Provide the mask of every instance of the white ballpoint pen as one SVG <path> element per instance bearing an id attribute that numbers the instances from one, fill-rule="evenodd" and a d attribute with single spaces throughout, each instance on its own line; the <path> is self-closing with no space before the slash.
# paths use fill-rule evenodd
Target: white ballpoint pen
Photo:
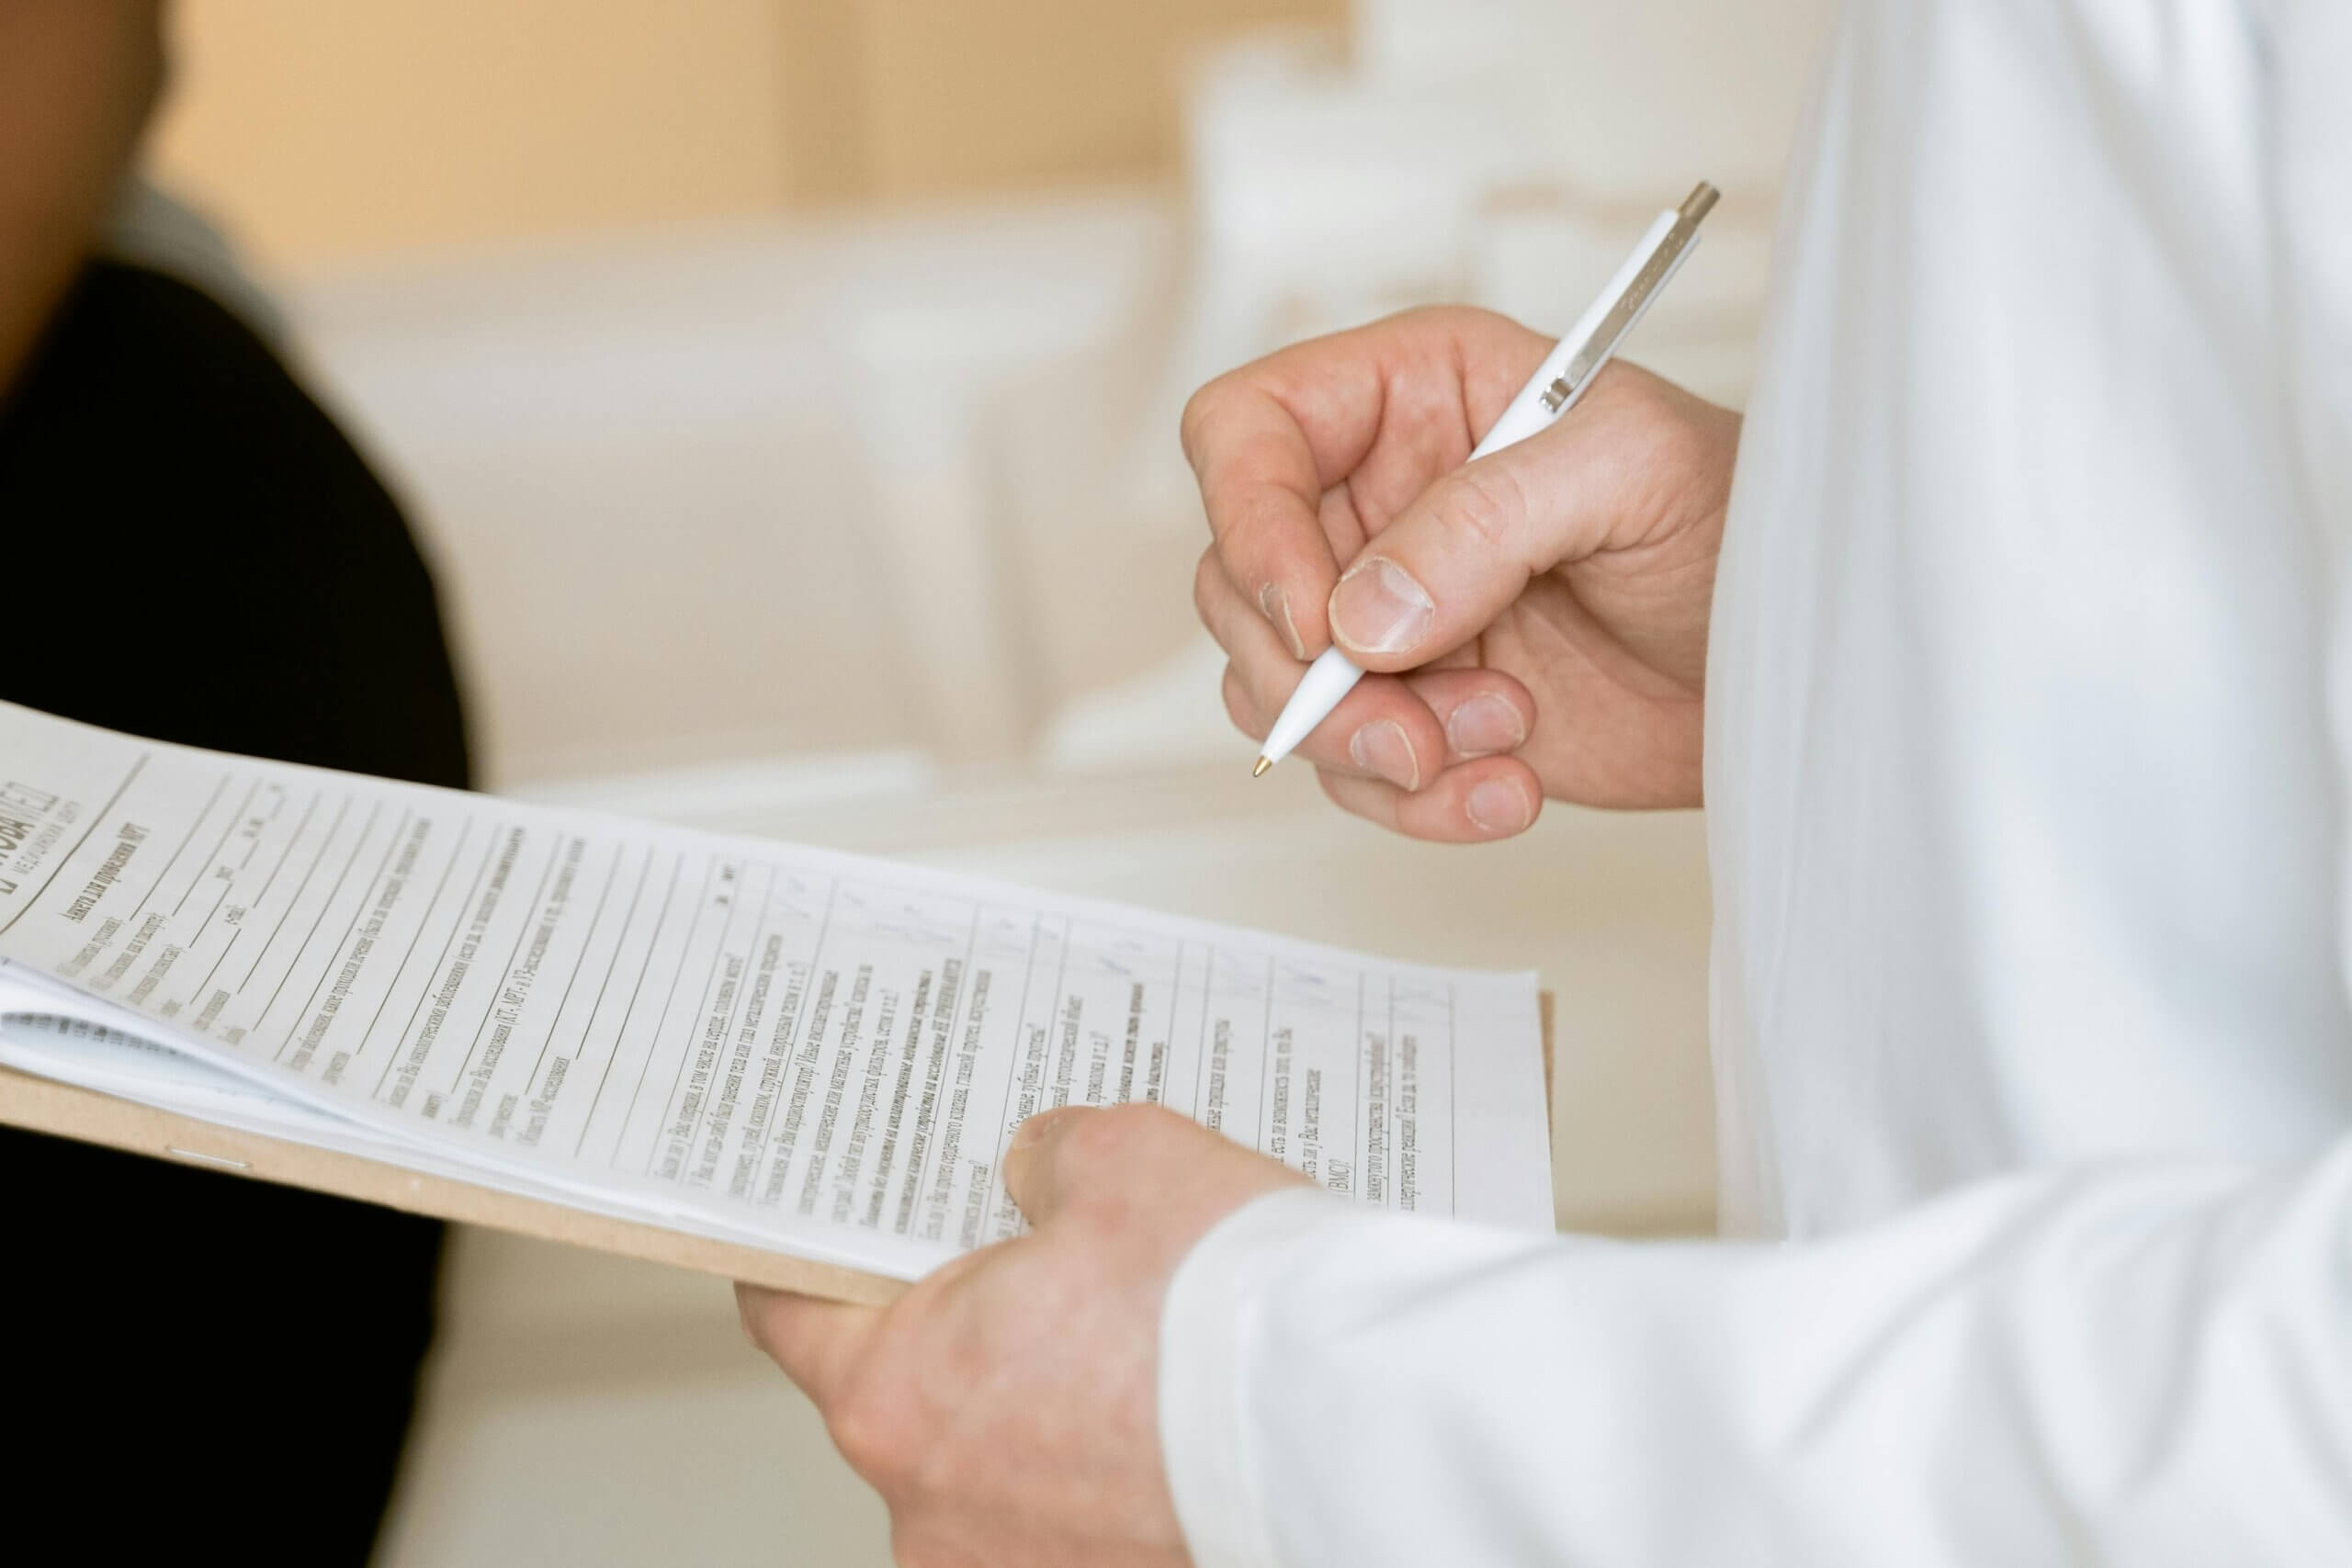
<path id="1" fill-rule="evenodd" d="M 1588 311 L 1555 346 L 1471 453 L 1470 461 L 1500 450 L 1543 431 L 1576 405 L 1601 368 L 1697 245 L 1699 225 L 1719 198 L 1717 188 L 1702 181 L 1679 208 L 1660 214 Z M 1328 717 L 1364 672 L 1334 644 L 1312 663 L 1270 730 L 1252 772 L 1261 777 Z"/>

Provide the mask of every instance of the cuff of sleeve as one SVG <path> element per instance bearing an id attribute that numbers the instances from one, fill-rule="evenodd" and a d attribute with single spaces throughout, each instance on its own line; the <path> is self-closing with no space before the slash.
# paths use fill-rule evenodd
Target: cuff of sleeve
<path id="1" fill-rule="evenodd" d="M 1267 1194 L 1233 1212 L 1194 1245 L 1171 1280 L 1161 1318 L 1159 1398 L 1160 1436 L 1174 1506 L 1196 1568 L 1283 1568 L 1269 1529 L 1246 1404 L 1258 1328 L 1257 1301 L 1284 1258 L 1306 1234 L 1353 1219 L 1354 1208 L 1319 1190 L 1301 1187 Z"/>

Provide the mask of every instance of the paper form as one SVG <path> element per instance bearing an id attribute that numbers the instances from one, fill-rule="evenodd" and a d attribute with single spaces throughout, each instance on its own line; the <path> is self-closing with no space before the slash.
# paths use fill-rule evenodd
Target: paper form
<path id="1" fill-rule="evenodd" d="M 322 1111 L 300 1136 L 329 1142 L 337 1119 L 370 1156 L 464 1168 L 488 1184 L 592 1199 L 597 1208 L 905 1278 L 1021 1228 L 998 1174 L 1002 1148 L 1025 1116 L 1050 1106 L 1148 1100 L 1170 1106 L 1363 1203 L 1549 1230 L 1550 1174 L 1534 976 L 1423 968 L 1204 922 L 813 849 L 722 836 L 138 740 L 0 704 L 0 961 L 104 1004 L 83 1014 L 138 1032 Z"/>

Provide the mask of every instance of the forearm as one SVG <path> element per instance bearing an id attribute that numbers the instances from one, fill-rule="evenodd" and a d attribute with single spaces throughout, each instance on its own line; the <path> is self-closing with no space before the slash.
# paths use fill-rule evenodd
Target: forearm
<path id="1" fill-rule="evenodd" d="M 159 0 L 0 0 L 0 398 L 5 396 L 91 247 L 159 94 L 164 74 Z"/>
<path id="2" fill-rule="evenodd" d="M 2297 1174 L 2159 1165 L 2025 1178 L 1971 1190 L 1846 1240 L 1781 1247 L 1553 1242 L 1387 1218 L 1262 1206 L 1213 1233 L 1176 1279 L 1164 1327 L 1162 1416 L 1176 1496 L 1194 1540 L 1202 1568 L 1299 1562 L 1858 1563 L 2352 1562 L 2352 1138 Z"/>

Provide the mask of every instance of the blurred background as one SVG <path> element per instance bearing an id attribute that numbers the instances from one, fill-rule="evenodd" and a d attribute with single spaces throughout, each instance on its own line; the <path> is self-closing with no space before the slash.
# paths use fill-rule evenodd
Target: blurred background
<path id="1" fill-rule="evenodd" d="M 1474 300 L 1561 331 L 1649 220 L 1704 176 L 1726 191 L 1699 254 L 1628 348 L 1630 356 L 1735 406 L 1751 378 L 1781 173 L 1830 0 L 179 0 L 173 92 L 149 151 L 150 176 L 220 223 L 275 300 L 311 377 L 406 500 L 441 575 L 489 788 L 966 867 L 1436 962 L 1539 969 L 1561 998 L 1555 1163 L 1562 1224 L 1633 1235 L 1704 1229 L 1713 1211 L 1703 981 L 1708 900 L 1699 821 L 1552 810 L 1525 840 L 1470 851 L 1396 843 L 1327 807 L 1303 768 L 1254 784 L 1216 696 L 1221 660 L 1192 621 L 1189 581 L 1206 536 L 1173 433 L 1182 400 L 1202 379 L 1284 342 L 1425 301 Z M 741 1343 L 723 1284 L 469 1232 L 454 1252 L 442 1338 L 387 1552 L 393 1563 L 887 1563 L 881 1508 L 831 1454 L 810 1411 Z"/>

